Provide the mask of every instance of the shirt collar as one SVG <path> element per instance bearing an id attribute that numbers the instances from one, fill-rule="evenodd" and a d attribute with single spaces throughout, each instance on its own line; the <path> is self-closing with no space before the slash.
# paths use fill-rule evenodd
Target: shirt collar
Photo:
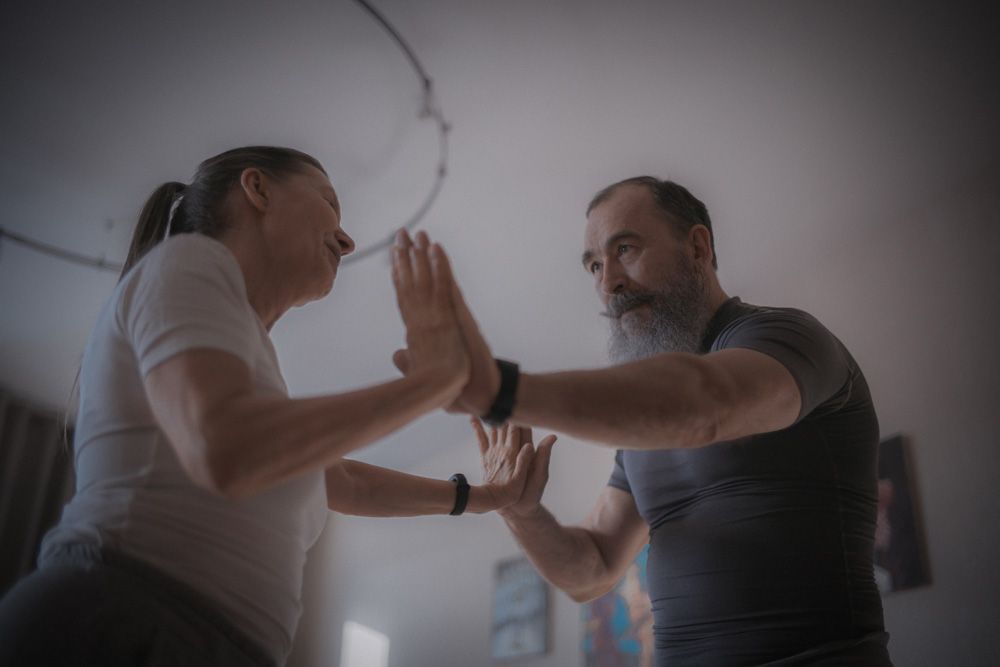
<path id="1" fill-rule="evenodd" d="M 724 328 L 730 323 L 739 317 L 747 308 L 738 296 L 733 296 L 725 301 L 718 309 L 712 317 L 706 327 L 705 332 L 699 349 L 699 353 L 704 354 L 710 351 L 715 340 Z"/>

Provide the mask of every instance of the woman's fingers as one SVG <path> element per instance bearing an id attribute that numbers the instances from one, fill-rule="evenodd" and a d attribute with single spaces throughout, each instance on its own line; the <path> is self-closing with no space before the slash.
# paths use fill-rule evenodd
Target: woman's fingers
<path id="1" fill-rule="evenodd" d="M 400 247 L 408 249 L 413 243 L 408 233 L 405 229 L 401 229 L 397 231 L 395 238 L 395 244 Z"/>
<path id="2" fill-rule="evenodd" d="M 408 249 L 396 244 L 393 249 L 392 275 L 394 284 L 398 292 L 407 289 L 412 283 L 412 269 L 410 255 Z"/>
<path id="3" fill-rule="evenodd" d="M 396 241 L 394 247 L 393 276 L 397 285 L 412 286 L 423 296 L 431 296 L 441 305 L 450 304 L 452 293 L 454 289 L 454 281 L 449 259 L 441 246 L 436 243 L 431 243 L 429 236 L 423 230 L 417 233 L 415 240 L 411 240 L 405 229 L 396 233 Z"/>

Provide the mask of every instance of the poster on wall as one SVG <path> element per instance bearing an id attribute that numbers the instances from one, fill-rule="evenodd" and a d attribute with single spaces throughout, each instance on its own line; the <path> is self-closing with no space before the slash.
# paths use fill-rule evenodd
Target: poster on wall
<path id="1" fill-rule="evenodd" d="M 491 654 L 493 659 L 500 660 L 541 655 L 548 651 L 549 586 L 525 557 L 517 557 L 499 562 L 496 567 L 493 606 L 493 622 L 491 636 Z"/>
<path id="2" fill-rule="evenodd" d="M 622 580 L 609 593 L 582 606 L 582 618 L 584 626 L 583 650 L 586 667 L 653 667 L 653 619 L 646 577 L 646 565 L 649 547 L 647 545 L 628 568 Z"/>
<path id="3" fill-rule="evenodd" d="M 927 584 L 930 580 L 924 557 L 924 539 L 919 519 L 913 481 L 908 460 L 906 443 L 902 436 L 898 435 L 881 442 L 879 450 L 878 475 L 878 505 L 875 541 L 875 576 L 880 592 L 884 594 Z"/>

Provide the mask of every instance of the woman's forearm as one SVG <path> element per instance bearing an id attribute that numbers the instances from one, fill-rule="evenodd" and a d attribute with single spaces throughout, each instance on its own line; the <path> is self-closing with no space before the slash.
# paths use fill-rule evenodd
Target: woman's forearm
<path id="1" fill-rule="evenodd" d="M 455 484 L 446 480 L 421 477 L 360 462 L 344 460 L 330 467 L 325 474 L 329 509 L 346 514 L 375 517 L 396 517 L 449 514 L 454 508 L 457 493 Z M 496 509 L 496 502 L 489 490 L 483 486 L 470 486 L 466 513 L 482 513 Z"/>
<path id="2" fill-rule="evenodd" d="M 425 375 L 414 375 L 367 388 L 335 395 L 302 399 L 248 395 L 231 399 L 206 418 L 202 430 L 204 440 L 205 462 L 213 487 L 225 495 L 240 496 L 251 494 L 309 470 L 325 469 L 348 453 L 388 435 L 422 415 L 443 406 L 454 391 L 447 380 Z"/>

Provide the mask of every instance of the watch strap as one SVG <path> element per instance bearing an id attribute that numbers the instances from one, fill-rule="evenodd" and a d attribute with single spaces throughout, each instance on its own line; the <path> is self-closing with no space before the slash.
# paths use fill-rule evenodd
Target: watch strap
<path id="1" fill-rule="evenodd" d="M 455 473 L 448 480 L 456 485 L 456 496 L 455 503 L 450 515 L 455 516 L 461 515 L 465 511 L 469 497 L 470 487 L 464 474 L 460 473 Z"/>
<path id="2" fill-rule="evenodd" d="M 493 403 L 486 414 L 480 417 L 483 421 L 493 426 L 500 426 L 510 418 L 514 408 L 519 377 L 519 366 L 515 362 L 499 359 L 494 359 L 500 374 L 500 387 Z"/>

